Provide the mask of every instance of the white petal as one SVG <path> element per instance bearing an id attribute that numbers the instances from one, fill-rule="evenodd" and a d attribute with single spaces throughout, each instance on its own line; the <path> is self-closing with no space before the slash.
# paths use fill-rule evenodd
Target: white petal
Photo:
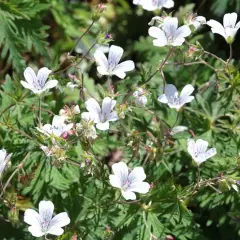
<path id="1" fill-rule="evenodd" d="M 98 65 L 97 70 L 100 75 L 109 75 L 110 73 L 104 68 L 100 66 L 99 67 Z"/>
<path id="2" fill-rule="evenodd" d="M 38 214 L 35 210 L 31 209 L 27 209 L 24 214 L 24 222 L 26 222 L 26 223 L 35 227 L 41 229 L 41 218 L 39 214 L 39 212 Z"/>
<path id="3" fill-rule="evenodd" d="M 164 34 L 164 37 L 160 39 L 157 39 L 153 40 L 153 45 L 158 47 L 162 47 L 167 45 L 168 43 L 166 36 Z"/>
<path id="4" fill-rule="evenodd" d="M 31 85 L 33 86 L 33 84 L 37 82 L 37 78 L 35 73 L 32 68 L 28 67 L 27 67 L 24 72 L 24 76 L 26 81 Z"/>
<path id="5" fill-rule="evenodd" d="M 45 124 L 44 127 L 43 125 L 41 129 L 37 128 L 39 131 L 45 134 L 47 133 L 48 134 L 52 134 L 52 125 L 48 124 Z"/>
<path id="6" fill-rule="evenodd" d="M 178 95 L 178 92 L 176 88 L 173 84 L 167 84 L 165 88 L 165 94 L 169 102 L 169 98 L 173 97 L 174 96 Z"/>
<path id="7" fill-rule="evenodd" d="M 122 190 L 121 192 L 123 196 L 126 200 L 136 200 L 136 196 L 134 192 L 128 191 L 124 191 Z"/>
<path id="8" fill-rule="evenodd" d="M 236 24 L 237 18 L 237 14 L 235 13 L 227 13 L 229 14 L 225 14 L 223 20 L 223 24 L 224 28 L 231 27 L 229 28 L 234 28 Z"/>
<path id="9" fill-rule="evenodd" d="M 86 108 L 89 112 L 91 116 L 92 120 L 93 118 L 95 123 L 96 123 L 100 122 L 101 110 L 101 109 L 98 103 L 94 98 L 89 98 L 91 99 L 88 99 L 85 103 Z"/>
<path id="10" fill-rule="evenodd" d="M 84 112 L 81 114 L 81 118 L 85 121 L 92 121 L 95 119 L 91 118 L 91 116 L 89 112 Z"/>
<path id="11" fill-rule="evenodd" d="M 207 26 L 208 25 L 210 26 L 213 33 L 216 33 L 221 35 L 225 38 L 226 37 L 224 27 L 218 22 L 214 20 L 210 20 L 207 22 Z"/>
<path id="12" fill-rule="evenodd" d="M 54 227 L 50 228 L 47 232 L 49 234 L 55 235 L 58 236 L 62 235 L 64 231 L 62 228 L 58 227 Z"/>
<path id="13" fill-rule="evenodd" d="M 170 133 L 172 135 L 183 132 L 189 129 L 187 128 L 189 127 L 183 126 L 177 126 L 173 128 L 172 129 Z"/>
<path id="14" fill-rule="evenodd" d="M 95 60 L 100 67 L 106 71 L 107 71 L 108 67 L 108 61 L 105 55 L 102 51 L 98 49 L 98 50 L 95 51 L 94 56 Z"/>
<path id="15" fill-rule="evenodd" d="M 110 113 L 116 104 L 116 100 L 114 100 L 109 97 L 105 97 L 103 100 L 102 105 L 102 114 L 103 112 L 104 116 L 107 116 L 109 113 L 110 115 Z"/>
<path id="16" fill-rule="evenodd" d="M 174 7 L 174 1 L 173 0 L 169 0 L 165 3 L 164 3 L 163 7 L 166 8 L 170 8 Z"/>
<path id="17" fill-rule="evenodd" d="M 35 237 L 40 237 L 46 234 L 42 231 L 42 229 L 36 226 L 30 226 L 28 229 L 31 234 Z"/>
<path id="18" fill-rule="evenodd" d="M 100 130 L 104 131 L 109 129 L 109 122 L 107 121 L 103 123 L 101 122 L 97 123 L 96 128 Z"/>
<path id="19" fill-rule="evenodd" d="M 149 35 L 154 38 L 159 39 L 166 38 L 165 34 L 160 28 L 153 26 L 154 27 L 150 27 L 148 31 Z"/>
<path id="20" fill-rule="evenodd" d="M 108 66 L 109 68 L 117 66 L 123 54 L 123 50 L 122 48 L 118 46 L 112 45 L 109 50 L 108 61 Z"/>
<path id="21" fill-rule="evenodd" d="M 110 175 L 109 177 L 110 183 L 113 187 L 120 188 L 121 188 L 121 182 L 118 176 L 114 175 Z"/>
<path id="22" fill-rule="evenodd" d="M 190 94 L 194 91 L 194 87 L 190 84 L 187 84 L 182 90 L 181 94 L 180 95 L 180 99 L 182 97 L 186 97 L 192 95 Z"/>
<path id="23" fill-rule="evenodd" d="M 180 37 L 176 38 L 175 38 L 171 44 L 173 46 L 180 46 L 184 43 L 185 39 L 186 38 Z"/>
<path id="24" fill-rule="evenodd" d="M 45 90 L 53 88 L 57 86 L 58 82 L 57 80 L 49 80 L 44 86 L 42 90 L 45 91 Z"/>
<path id="25" fill-rule="evenodd" d="M 7 155 L 7 153 L 5 149 L 1 149 L 0 152 L 0 162 L 4 161 Z"/>
<path id="26" fill-rule="evenodd" d="M 116 111 L 111 112 L 109 115 L 108 113 L 107 120 L 108 121 L 117 121 L 119 119 Z"/>
<path id="27" fill-rule="evenodd" d="M 39 214 L 44 221 L 45 222 L 51 223 L 49 222 L 51 221 L 54 208 L 54 206 L 52 202 L 50 201 L 41 201 L 39 204 Z"/>
<path id="28" fill-rule="evenodd" d="M 136 182 L 142 182 L 146 177 L 146 175 L 143 168 L 141 167 L 137 167 L 133 169 L 129 175 L 128 180 L 129 178 L 129 181 L 133 183 Z"/>
<path id="29" fill-rule="evenodd" d="M 191 34 L 191 30 L 190 30 L 189 26 L 185 25 L 183 26 L 182 26 L 178 28 L 174 37 L 179 38 L 183 38 L 189 36 Z"/>
<path id="30" fill-rule="evenodd" d="M 158 101 L 162 103 L 168 103 L 168 100 L 165 94 L 163 94 L 158 97 Z"/>
<path id="31" fill-rule="evenodd" d="M 126 73 L 122 71 L 115 71 L 111 73 L 113 74 L 111 75 L 115 75 L 121 79 L 124 79 L 126 77 Z"/>
<path id="32" fill-rule="evenodd" d="M 192 157 L 194 157 L 195 147 L 195 141 L 192 139 L 188 139 L 187 144 L 187 149 L 189 153 Z"/>
<path id="33" fill-rule="evenodd" d="M 194 159 L 198 164 L 199 165 L 207 160 L 213 156 L 217 154 L 215 153 L 217 153 L 215 148 L 212 148 L 207 151 L 198 155 L 196 159 Z"/>
<path id="34" fill-rule="evenodd" d="M 63 227 L 69 224 L 70 223 L 70 219 L 67 213 L 65 212 L 61 212 L 63 213 L 58 214 L 53 218 L 52 219 L 50 223 L 50 227 L 49 225 L 50 229 L 48 230 L 51 230 L 51 228 L 62 227 Z"/>
<path id="35" fill-rule="evenodd" d="M 202 153 L 206 152 L 208 146 L 208 142 L 201 139 L 199 139 L 196 141 L 195 148 L 195 152 L 200 153 Z"/>
<path id="36" fill-rule="evenodd" d="M 73 113 L 75 114 L 79 114 L 80 112 L 80 110 L 79 105 L 76 105 L 73 109 Z"/>
<path id="37" fill-rule="evenodd" d="M 150 184 L 146 182 L 137 182 L 132 184 L 131 184 L 129 188 L 128 187 L 128 191 L 139 192 L 137 193 L 147 194 L 145 193 L 149 192 L 150 186 Z"/>
<path id="38" fill-rule="evenodd" d="M 115 176 L 116 175 L 120 180 L 122 185 L 126 183 L 128 176 L 129 171 L 127 165 L 123 162 L 118 162 L 120 163 L 116 163 L 112 165 L 112 170 Z"/>
<path id="39" fill-rule="evenodd" d="M 199 22 L 201 24 L 206 24 L 206 18 L 202 16 L 197 16 L 195 19 L 195 21 Z"/>
<path id="40" fill-rule="evenodd" d="M 166 17 L 164 20 L 163 31 L 164 29 L 165 35 L 166 35 L 170 37 L 174 37 L 176 34 L 178 26 L 178 18 L 174 17 Z"/>
<path id="41" fill-rule="evenodd" d="M 24 88 L 29 89 L 33 91 L 33 86 L 27 82 L 25 81 L 20 81 L 20 82 Z"/>
<path id="42" fill-rule="evenodd" d="M 44 86 L 46 81 L 48 77 L 51 72 L 51 70 L 50 70 L 46 67 L 44 67 L 40 69 L 39 70 L 37 74 L 37 80 L 40 86 Z"/>
<path id="43" fill-rule="evenodd" d="M 130 60 L 123 62 L 118 65 L 113 69 L 112 74 L 118 75 L 120 71 L 120 75 L 122 71 L 124 73 L 126 72 L 134 70 L 135 66 L 134 62 Z"/>
<path id="44" fill-rule="evenodd" d="M 64 124 L 65 120 L 65 117 L 64 116 L 54 115 L 52 122 L 52 126 L 54 127 L 58 127 L 60 125 Z M 46 123 L 45 127 L 47 125 Z"/>

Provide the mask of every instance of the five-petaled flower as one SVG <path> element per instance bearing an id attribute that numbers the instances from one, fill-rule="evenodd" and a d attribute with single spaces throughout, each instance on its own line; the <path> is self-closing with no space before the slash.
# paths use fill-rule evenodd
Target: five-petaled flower
<path id="1" fill-rule="evenodd" d="M 44 134 L 48 136 L 60 137 L 63 133 L 67 133 L 68 132 L 72 129 L 73 125 L 73 123 L 67 124 L 65 122 L 66 118 L 64 116 L 60 116 L 56 115 L 53 117 L 52 124 L 45 124 L 45 125 L 40 127 L 39 129 L 37 126 L 37 130 Z"/>
<path id="2" fill-rule="evenodd" d="M 149 191 L 150 187 L 150 186 L 147 182 L 143 182 L 144 179 L 145 181 L 146 176 L 142 167 L 137 167 L 130 171 L 126 164 L 124 162 L 120 162 L 112 165 L 112 170 L 114 174 L 109 176 L 110 183 L 113 187 L 120 188 L 123 196 L 126 200 L 135 200 L 136 196 L 134 192 L 145 194 Z"/>
<path id="3" fill-rule="evenodd" d="M 119 62 L 123 54 L 123 49 L 120 47 L 113 45 L 109 48 L 108 60 L 102 50 L 98 49 L 96 51 L 94 55 L 94 57 L 98 66 L 97 69 L 100 75 L 108 75 L 110 76 L 115 75 L 122 79 L 124 79 L 126 75 L 125 71 L 126 72 L 133 70 L 135 66 L 134 62 L 130 60 L 126 61 L 123 62 L 119 64 Z"/>
<path id="4" fill-rule="evenodd" d="M 174 1 L 172 0 L 133 0 L 133 4 L 140 5 L 144 8 L 143 9 L 150 11 L 153 11 L 157 9 L 168 8 L 172 8 L 174 5 Z"/>
<path id="5" fill-rule="evenodd" d="M 181 46 L 185 40 L 185 37 L 189 36 L 191 33 L 190 27 L 186 25 L 179 27 L 178 26 L 178 20 L 176 17 L 170 18 L 172 17 L 165 17 L 161 29 L 158 27 L 153 26 L 149 28 L 149 35 L 154 38 L 156 38 L 157 39 L 153 40 L 153 45 L 156 46 L 162 47 L 168 45 L 177 46 Z"/>
<path id="6" fill-rule="evenodd" d="M 198 166 L 202 163 L 206 161 L 208 159 L 217 154 L 216 149 L 217 148 L 212 148 L 207 150 L 208 146 L 208 142 L 201 139 L 198 139 L 196 142 L 192 139 L 188 139 L 187 146 L 188 144 L 187 149 L 189 153 L 192 157 L 195 162 L 196 162 Z"/>
<path id="7" fill-rule="evenodd" d="M 88 99 L 85 103 L 86 109 L 87 109 L 89 113 L 89 117 L 96 123 L 96 128 L 100 130 L 108 130 L 109 128 L 109 121 L 114 121 L 118 120 L 117 112 L 116 111 L 112 111 L 115 105 L 116 105 L 116 101 L 108 97 L 103 98 L 102 107 L 101 109 L 100 106 L 97 101 L 93 98 Z M 82 116 L 86 116 L 84 112 Z"/>
<path id="8" fill-rule="evenodd" d="M 180 92 L 180 96 L 178 96 L 179 94 L 175 86 L 171 84 L 167 84 L 165 88 L 165 93 L 158 97 L 158 101 L 162 103 L 166 103 L 171 108 L 176 108 L 176 110 L 178 110 L 186 103 L 187 103 L 191 102 L 194 98 L 194 96 L 190 96 L 191 94 L 194 90 L 193 86 L 190 84 L 187 85 L 183 88 L 181 94 Z"/>
<path id="9" fill-rule="evenodd" d="M 6 150 L 5 149 L 1 149 L 0 152 L 0 177 L 3 172 L 8 162 L 12 155 L 13 154 L 7 154 Z"/>
<path id="10" fill-rule="evenodd" d="M 53 88 L 57 86 L 58 82 L 57 80 L 52 80 L 46 81 L 48 77 L 51 72 L 52 71 L 45 67 L 44 67 L 38 70 L 37 76 L 31 67 L 27 67 L 24 72 L 24 76 L 26 81 L 21 81 L 21 83 L 25 88 L 29 89 L 34 92 L 33 93 L 37 95 L 41 95 L 41 94 L 49 89 Z"/>
<path id="11" fill-rule="evenodd" d="M 137 89 L 133 94 L 133 95 L 135 99 L 136 106 L 140 107 L 144 107 L 147 103 L 147 97 L 145 95 L 145 91 L 141 88 L 137 88 Z"/>
<path id="12" fill-rule="evenodd" d="M 25 212 L 24 216 L 24 220 L 27 224 L 31 225 L 28 229 L 31 234 L 35 237 L 40 237 L 45 235 L 50 234 L 58 236 L 63 234 L 64 230 L 62 228 L 70 223 L 70 218 L 69 218 L 67 213 L 63 212 L 59 214 L 52 218 L 54 207 L 53 203 L 50 201 L 41 201 L 39 204 L 39 213 L 32 209 L 27 209 Z"/>
<path id="13" fill-rule="evenodd" d="M 212 32 L 215 33 L 219 34 L 224 37 L 228 44 L 232 44 L 233 41 L 237 32 L 240 27 L 240 20 L 236 25 L 237 19 L 237 14 L 235 13 L 227 13 L 229 14 L 225 14 L 223 20 L 223 25 L 218 22 L 215 20 L 210 20 L 206 23 L 211 27 Z"/>

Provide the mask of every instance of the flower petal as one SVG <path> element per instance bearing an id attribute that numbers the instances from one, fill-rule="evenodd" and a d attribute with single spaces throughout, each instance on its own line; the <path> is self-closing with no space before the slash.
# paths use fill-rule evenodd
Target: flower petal
<path id="1" fill-rule="evenodd" d="M 29 89 L 33 91 L 33 86 L 27 82 L 25 81 L 20 81 L 20 82 L 24 88 Z"/>
<path id="2" fill-rule="evenodd" d="M 108 121 L 117 121 L 119 119 L 116 111 L 111 112 L 109 115 L 108 113 L 107 120 Z"/>
<path id="3" fill-rule="evenodd" d="M 234 13 L 229 13 L 224 15 L 223 22 L 223 24 L 224 28 L 231 27 L 229 28 L 234 28 L 236 24 L 237 19 L 237 15 L 234 11 Z"/>
<path id="4" fill-rule="evenodd" d="M 164 20 L 163 29 L 165 33 L 165 35 L 170 37 L 174 37 L 176 34 L 178 26 L 178 18 L 174 17 L 166 17 Z"/>
<path id="5" fill-rule="evenodd" d="M 101 110 L 101 109 L 98 103 L 94 98 L 89 98 L 91 99 L 88 99 L 85 103 L 86 108 L 89 112 L 91 116 L 91 117 L 94 121 L 96 123 L 100 122 Z"/>
<path id="6" fill-rule="evenodd" d="M 124 191 L 122 190 L 121 192 L 123 196 L 126 200 L 136 200 L 136 194 L 134 192 L 128 191 Z"/>
<path id="7" fill-rule="evenodd" d="M 39 213 L 32 209 L 27 209 L 24 214 L 24 222 L 26 222 L 26 223 L 35 227 L 41 229 L 41 218 L 39 214 Z"/>
<path id="8" fill-rule="evenodd" d="M 44 67 L 40 69 L 39 70 L 37 74 L 37 80 L 40 86 L 42 87 L 44 86 L 47 79 L 49 75 L 52 71 L 47 68 L 48 67 Z"/>
<path id="9" fill-rule="evenodd" d="M 110 113 L 116 104 L 116 100 L 114 100 L 109 97 L 105 97 L 103 100 L 102 105 L 102 114 L 107 117 Z"/>
<path id="10" fill-rule="evenodd" d="M 178 95 L 178 92 L 176 88 L 173 84 L 167 84 L 165 88 L 165 92 L 164 92 L 168 100 L 168 102 L 170 98 L 174 96 Z"/>
<path id="11" fill-rule="evenodd" d="M 193 158 L 195 154 L 194 155 L 195 151 L 195 143 L 194 139 L 188 139 L 187 142 L 187 149 L 189 153 Z"/>
<path id="12" fill-rule="evenodd" d="M 174 7 L 174 1 L 173 0 L 169 0 L 165 3 L 164 3 L 163 7 L 166 8 L 170 8 Z"/>
<path id="13" fill-rule="evenodd" d="M 101 122 L 97 123 L 96 128 L 100 130 L 104 131 L 109 129 L 109 122 L 107 121 L 103 123 Z"/>
<path id="14" fill-rule="evenodd" d="M 114 174 L 115 175 L 120 179 L 121 183 L 121 185 L 125 184 L 126 180 L 127 181 L 129 170 L 127 166 L 124 162 L 118 162 L 120 163 L 116 163 L 112 165 L 112 170 Z"/>
<path id="15" fill-rule="evenodd" d="M 28 228 L 29 232 L 33 235 L 32 236 L 36 237 L 40 237 L 46 234 L 42 231 L 42 229 L 36 226 L 31 226 Z"/>
<path id="16" fill-rule="evenodd" d="M 196 141 L 195 148 L 195 153 L 199 154 L 202 153 L 206 152 L 206 151 L 208 147 L 208 142 L 201 139 L 199 139 Z"/>
<path id="17" fill-rule="evenodd" d="M 185 25 L 180 27 L 179 27 L 176 32 L 174 37 L 177 38 L 184 38 L 190 35 L 191 34 L 191 30 L 190 30 L 189 26 Z"/>
<path id="18" fill-rule="evenodd" d="M 50 228 L 47 232 L 49 234 L 55 235 L 58 236 L 62 235 L 64 232 L 64 230 L 62 228 L 58 227 L 54 227 Z"/>
<path id="19" fill-rule="evenodd" d="M 194 90 L 194 88 L 191 84 L 187 84 L 182 90 L 181 95 L 180 93 L 180 98 L 183 97 L 187 97 L 191 95 Z"/>
<path id="20" fill-rule="evenodd" d="M 107 71 L 108 67 L 108 61 L 105 55 L 101 50 L 97 49 L 94 54 L 94 56 L 95 60 L 100 67 L 104 70 Z"/>
<path id="21" fill-rule="evenodd" d="M 54 207 L 53 203 L 50 201 L 41 201 L 39 204 L 39 214 L 43 220 L 45 222 L 50 223 L 50 222 L 52 218 Z"/>
<path id="22" fill-rule="evenodd" d="M 49 230 L 51 230 L 51 228 L 56 228 L 63 227 L 69 224 L 70 223 L 70 219 L 67 213 L 65 212 L 61 212 L 63 213 L 58 214 L 53 218 L 52 219 L 49 226 L 50 227 Z"/>
<path id="23" fill-rule="evenodd" d="M 34 86 L 34 82 L 35 83 L 37 82 L 37 78 L 35 73 L 32 68 L 28 67 L 27 67 L 24 72 L 24 76 L 26 81 L 31 85 Z"/>
<path id="24" fill-rule="evenodd" d="M 123 50 L 122 48 L 118 46 L 112 45 L 109 50 L 108 61 L 108 66 L 109 68 L 116 67 L 118 64 L 123 54 Z"/>
<path id="25" fill-rule="evenodd" d="M 104 68 L 100 66 L 99 67 L 98 65 L 97 70 L 100 75 L 109 75 L 109 72 Z"/>
<path id="26" fill-rule="evenodd" d="M 121 182 L 118 176 L 114 175 L 110 175 L 109 177 L 110 183 L 113 187 L 120 188 L 121 188 Z"/>
<path id="27" fill-rule="evenodd" d="M 146 177 L 146 175 L 143 168 L 141 167 L 137 167 L 133 169 L 129 175 L 128 180 L 129 178 L 129 181 L 133 183 L 136 182 L 142 182 Z"/>
<path id="28" fill-rule="evenodd" d="M 171 44 L 173 46 L 180 46 L 184 43 L 185 39 L 186 38 L 180 37 L 176 38 L 175 38 Z"/>
<path id="29" fill-rule="evenodd" d="M 145 193 L 149 192 L 150 186 L 150 184 L 146 182 L 137 182 L 132 184 L 131 184 L 129 188 L 128 187 L 128 191 L 139 192 L 137 193 L 147 194 Z"/>
<path id="30" fill-rule="evenodd" d="M 219 34 L 225 38 L 226 37 L 224 27 L 218 22 L 214 20 L 210 20 L 207 22 L 207 26 L 208 24 L 211 28 L 211 30 L 214 34 L 215 33 Z"/>
<path id="31" fill-rule="evenodd" d="M 112 74 L 114 74 L 118 76 L 119 76 L 120 73 L 120 76 L 122 76 L 122 72 L 123 73 L 134 70 L 135 66 L 134 62 L 130 60 L 126 61 L 125 61 L 121 63 L 114 68 L 112 72 Z"/>
<path id="32" fill-rule="evenodd" d="M 42 90 L 42 91 L 46 91 L 45 90 L 53 88 L 57 86 L 58 82 L 57 80 L 49 80 L 44 86 Z"/>
<path id="33" fill-rule="evenodd" d="M 164 94 L 163 94 L 158 97 L 158 101 L 162 103 L 168 103 L 168 100 L 166 95 Z"/>

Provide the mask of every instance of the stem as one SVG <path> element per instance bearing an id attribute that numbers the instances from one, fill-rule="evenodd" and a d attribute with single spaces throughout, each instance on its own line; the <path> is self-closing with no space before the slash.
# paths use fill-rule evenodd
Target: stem
<path id="1" fill-rule="evenodd" d="M 197 186 L 199 189 L 200 185 L 200 168 L 198 165 L 197 172 Z"/>
<path id="2" fill-rule="evenodd" d="M 142 200 L 136 200 L 132 201 L 128 201 L 130 202 L 126 201 L 118 201 L 115 203 L 124 204 L 132 204 L 140 202 Z"/>
<path id="3" fill-rule="evenodd" d="M 79 42 L 89 31 L 93 25 L 95 21 L 92 21 L 92 22 L 88 27 L 84 33 L 79 37 L 75 44 L 72 48 L 69 53 L 70 56 Z"/>
<path id="4" fill-rule="evenodd" d="M 39 126 L 41 127 L 42 126 L 41 121 L 41 113 L 42 115 L 41 106 L 41 97 L 39 97 Z"/>
<path id="5" fill-rule="evenodd" d="M 172 124 L 172 128 L 175 126 L 179 118 L 180 112 L 178 110 L 176 119 L 173 125 Z"/>
<path id="6" fill-rule="evenodd" d="M 229 63 L 232 58 L 233 53 L 232 44 L 229 44 L 230 51 L 230 55 L 228 60 L 227 61 L 227 65 Z"/>
<path id="7" fill-rule="evenodd" d="M 112 81 L 111 77 L 108 77 L 107 81 L 108 85 L 109 92 L 112 96 L 114 94 L 113 85 L 112 86 Z"/>
<path id="8" fill-rule="evenodd" d="M 222 59 L 214 54 L 207 51 L 204 51 L 204 53 L 211 56 L 220 61 L 225 65 L 228 63 Z"/>

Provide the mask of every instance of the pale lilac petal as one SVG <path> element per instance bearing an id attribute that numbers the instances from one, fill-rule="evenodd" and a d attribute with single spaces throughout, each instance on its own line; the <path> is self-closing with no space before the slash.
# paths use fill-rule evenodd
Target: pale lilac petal
<path id="1" fill-rule="evenodd" d="M 52 229 L 50 228 L 63 227 L 69 224 L 70 223 L 70 219 L 67 213 L 65 212 L 61 212 L 63 213 L 58 214 L 53 218 L 52 219 L 49 226 L 50 227 L 49 231 L 50 230 Z"/>
<path id="2" fill-rule="evenodd" d="M 118 46 L 112 45 L 109 50 L 108 61 L 108 66 L 109 68 L 117 66 L 123 54 L 123 50 L 122 48 Z"/>
<path id="3" fill-rule="evenodd" d="M 102 105 L 102 114 L 103 112 L 104 116 L 107 116 L 112 110 L 116 104 L 116 100 L 114 100 L 109 97 L 105 97 L 103 100 Z"/>
<path id="4" fill-rule="evenodd" d="M 109 115 L 108 113 L 107 120 L 110 121 L 117 121 L 119 119 L 116 111 L 111 112 Z"/>
<path id="5" fill-rule="evenodd" d="M 195 152 L 197 153 L 201 153 L 206 152 L 206 151 L 208 147 L 208 142 L 201 139 L 199 139 L 196 141 L 195 148 Z"/>
<path id="6" fill-rule="evenodd" d="M 136 200 L 136 194 L 134 192 L 128 191 L 124 191 L 122 190 L 121 192 L 123 196 L 126 200 Z"/>
<path id="7" fill-rule="evenodd" d="M 174 96 L 177 96 L 178 94 L 178 92 L 176 88 L 173 84 L 167 84 L 165 88 L 165 92 L 164 92 L 168 100 L 168 102 L 170 98 Z"/>
<path id="8" fill-rule="evenodd" d="M 113 187 L 120 188 L 121 188 L 121 182 L 118 176 L 114 175 L 110 175 L 109 177 L 110 183 Z"/>
<path id="9" fill-rule="evenodd" d="M 42 90 L 42 91 L 46 91 L 45 90 L 53 88 L 57 86 L 58 82 L 57 80 L 49 80 L 44 86 Z"/>
<path id="10" fill-rule="evenodd" d="M 145 181 L 146 175 L 143 168 L 141 167 L 137 167 L 133 169 L 129 175 L 129 177 L 128 178 L 131 183 L 138 182 L 142 182 L 144 179 Z"/>
<path id="11" fill-rule="evenodd" d="M 164 22 L 163 29 L 165 33 L 167 36 L 171 36 L 174 37 L 177 31 L 178 25 L 178 18 L 174 17 L 166 17 L 164 20 Z"/>
<path id="12" fill-rule="evenodd" d="M 27 67 L 24 72 L 24 74 L 25 80 L 30 84 L 28 85 L 32 85 L 33 87 L 34 83 L 38 82 L 37 81 L 37 78 L 35 73 L 32 68 L 28 67 Z"/>
<path id="13" fill-rule="evenodd" d="M 43 87 L 44 86 L 47 79 L 49 75 L 52 71 L 47 68 L 48 67 L 44 67 L 40 69 L 39 70 L 37 74 L 37 80 L 39 84 L 39 85 Z"/>
<path id="14" fill-rule="evenodd" d="M 103 123 L 102 122 L 98 122 L 96 125 L 96 128 L 100 130 L 104 131 L 109 129 L 109 122 L 107 121 Z"/>
<path id="15" fill-rule="evenodd" d="M 120 179 L 121 183 L 121 185 L 124 185 L 126 182 L 128 178 L 129 169 L 128 169 L 127 165 L 123 162 L 118 162 L 120 163 L 116 163 L 112 165 L 112 170 L 114 174 L 115 175 Z"/>
<path id="16" fill-rule="evenodd" d="M 174 37 L 177 38 L 184 38 L 190 35 L 191 34 L 191 30 L 190 30 L 189 26 L 185 25 L 183 26 L 182 26 L 178 28 Z"/>
<path id="17" fill-rule="evenodd" d="M 108 61 L 104 53 L 100 50 L 96 50 L 96 52 L 94 54 L 95 61 L 96 61 L 99 66 L 100 66 L 102 70 L 107 71 L 108 67 Z"/>
<path id="18" fill-rule="evenodd" d="M 130 60 L 123 62 L 116 66 L 112 72 L 112 75 L 123 76 L 124 76 L 125 72 L 126 72 L 134 70 L 135 66 L 134 62 Z M 120 77 L 121 79 L 123 78 L 121 77 Z"/>
<path id="19" fill-rule="evenodd" d="M 166 95 L 164 94 L 163 94 L 158 97 L 158 101 L 162 103 L 168 103 L 168 99 Z"/>
<path id="20" fill-rule="evenodd" d="M 50 201 L 41 201 L 39 204 L 39 215 L 40 215 L 44 222 L 50 223 L 50 222 L 52 218 L 54 207 L 53 203 Z"/>
<path id="21" fill-rule="evenodd" d="M 85 103 L 86 108 L 90 113 L 92 120 L 93 118 L 95 123 L 96 123 L 100 122 L 101 110 L 101 109 L 98 103 L 94 98 L 89 98 L 91 99 L 88 99 Z"/>
<path id="22" fill-rule="evenodd" d="M 195 153 L 195 141 L 192 139 L 188 139 L 187 144 L 187 149 L 190 155 L 193 157 Z"/>

